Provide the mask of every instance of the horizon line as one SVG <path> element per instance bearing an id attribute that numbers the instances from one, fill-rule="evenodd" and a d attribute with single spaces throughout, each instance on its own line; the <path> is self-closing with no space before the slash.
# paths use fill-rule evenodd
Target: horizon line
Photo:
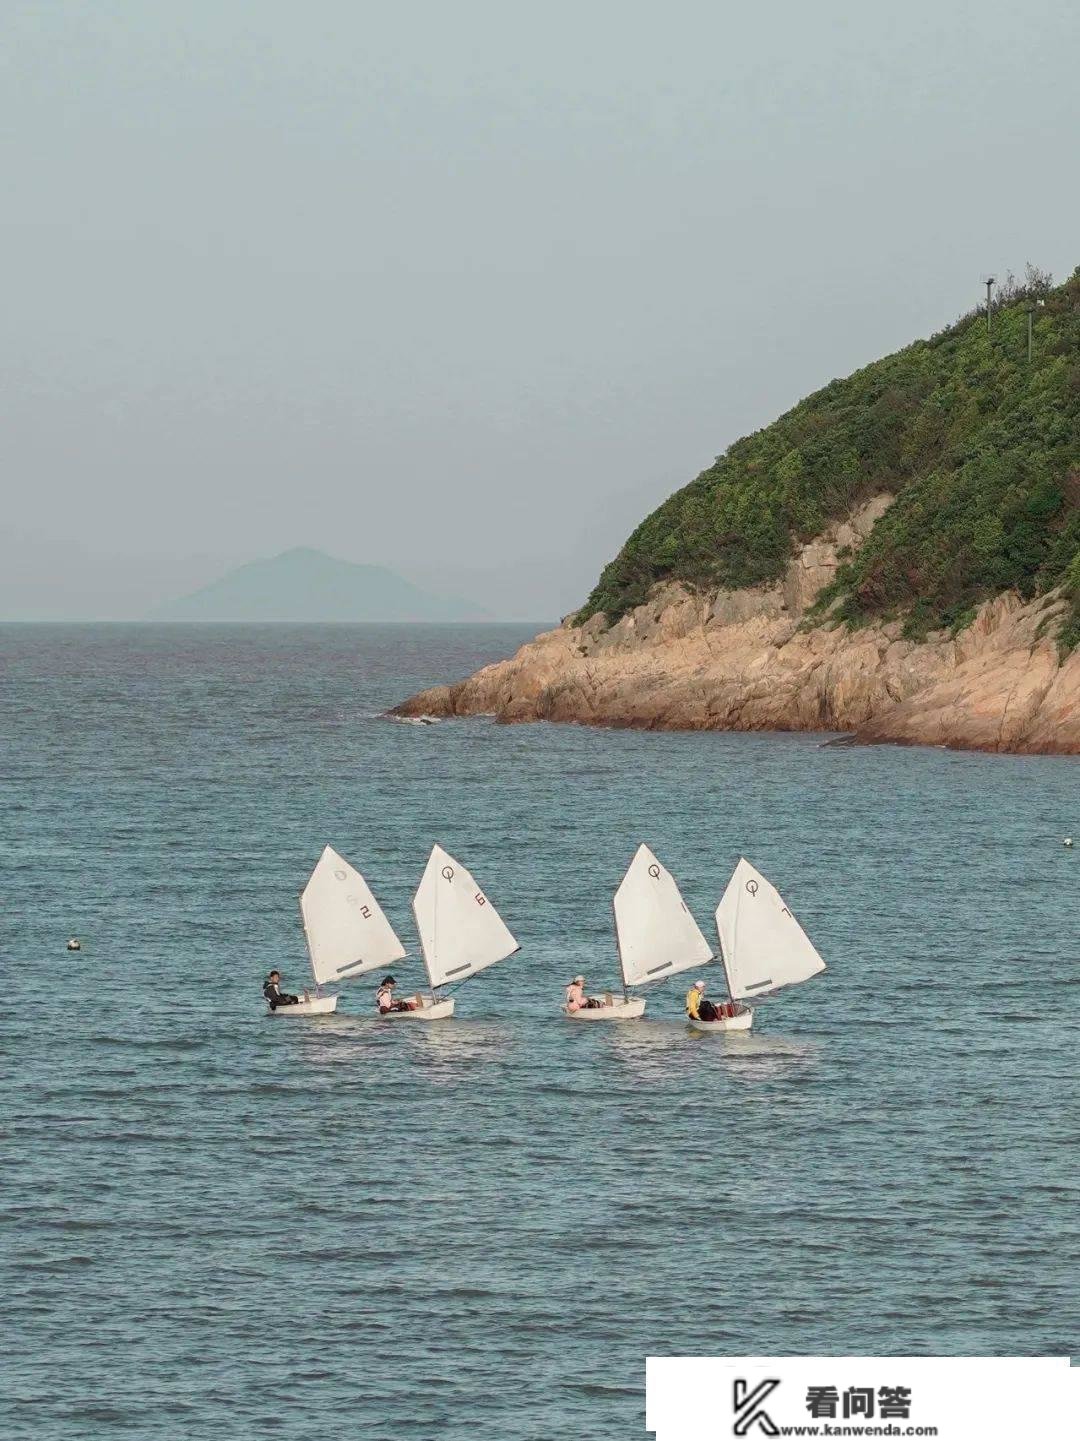
<path id="1" fill-rule="evenodd" d="M 55 618 L 0 618 L 0 625 L 56 625 L 79 626 L 114 625 L 137 626 L 278 626 L 333 625 L 347 626 L 370 625 L 464 625 L 469 626 L 550 623 L 550 618 L 526 617 L 490 617 L 474 619 L 357 619 L 353 620 L 331 619 L 318 620 L 306 619 L 198 619 L 101 618 L 97 619 Z M 561 616 L 554 623 L 561 623 Z"/>

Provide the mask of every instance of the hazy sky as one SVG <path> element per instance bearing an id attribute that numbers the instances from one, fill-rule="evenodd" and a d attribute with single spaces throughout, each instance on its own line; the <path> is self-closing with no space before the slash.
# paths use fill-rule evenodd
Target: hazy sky
<path id="1" fill-rule="evenodd" d="M 746 3 L 466 0 L 365 5 L 354 0 L 5 1 L 0 9 L 0 144 L 3 156 L 3 486 L 0 617 L 133 617 L 238 563 L 300 543 L 390 566 L 423 585 L 467 594 L 505 618 L 546 619 L 577 605 L 637 520 L 741 434 L 760 427 L 810 389 L 952 319 L 978 300 L 980 273 L 1034 261 L 1063 278 L 1080 262 L 1080 17 L 1069 0 Z"/>

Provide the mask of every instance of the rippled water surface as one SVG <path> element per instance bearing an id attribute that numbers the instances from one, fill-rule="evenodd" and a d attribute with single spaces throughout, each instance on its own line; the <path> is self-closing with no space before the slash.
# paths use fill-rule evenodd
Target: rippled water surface
<path id="1" fill-rule="evenodd" d="M 2 628 L 2 1036 L 5 1071 L 0 1229 L 6 1260 L 3 1436 L 46 1440 L 111 1436 L 475 1441 L 642 1435 L 646 1353 L 1075 1353 L 1080 1349 L 1077 1029 L 1079 852 L 1060 843 L 1080 826 L 1080 768 L 1075 760 L 984 757 L 930 750 L 824 748 L 819 737 L 643 734 L 469 721 L 422 729 L 379 718 L 388 702 L 508 652 L 526 633 L 512 627 Z M 579 968 L 600 986 L 616 979 L 609 896 L 641 838 L 667 860 L 704 925 L 740 852 L 777 882 L 830 965 L 826 975 L 761 1008 L 750 1038 L 688 1034 L 676 986 L 653 993 L 644 1023 L 577 1027 L 557 1014 L 562 985 Z M 431 1028 L 377 1023 L 365 983 L 348 989 L 338 1016 L 306 1021 L 267 1018 L 259 985 L 271 964 L 303 986 L 306 966 L 295 897 L 326 840 L 360 865 L 413 950 L 409 898 L 435 838 L 472 868 L 523 944 L 519 955 L 461 988 L 456 1021 Z"/>

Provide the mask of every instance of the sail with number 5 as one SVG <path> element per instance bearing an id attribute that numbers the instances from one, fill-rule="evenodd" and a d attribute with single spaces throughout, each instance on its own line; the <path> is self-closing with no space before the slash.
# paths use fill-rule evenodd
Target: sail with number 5
<path id="1" fill-rule="evenodd" d="M 663 979 L 706 964 L 714 959 L 714 953 L 686 905 L 675 880 L 647 845 L 641 844 L 615 894 L 613 903 L 617 944 L 625 988 Z"/>
<path id="2" fill-rule="evenodd" d="M 737 1000 L 758 997 L 807 980 L 827 967 L 775 887 L 744 858 L 740 859 L 715 913 L 722 957 L 732 998 Z"/>
<path id="3" fill-rule="evenodd" d="M 301 896 L 300 905 L 313 975 L 318 986 L 354 978 L 402 959 L 406 952 L 362 875 L 327 844 Z"/>
<path id="4" fill-rule="evenodd" d="M 468 870 L 439 846 L 434 845 L 413 901 L 413 909 L 432 992 L 441 986 L 466 979 L 516 952 L 519 945 L 491 902 L 480 888 Z"/>

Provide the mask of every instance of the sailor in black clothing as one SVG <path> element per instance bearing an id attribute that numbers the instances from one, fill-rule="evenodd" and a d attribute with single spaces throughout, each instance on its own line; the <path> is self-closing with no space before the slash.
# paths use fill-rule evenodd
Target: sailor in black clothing
<path id="1" fill-rule="evenodd" d="M 281 1006 L 294 1005 L 300 1003 L 300 998 L 295 995 L 283 993 L 280 988 L 280 972 L 273 970 L 269 973 L 263 987 L 263 993 L 272 1011 Z"/>

